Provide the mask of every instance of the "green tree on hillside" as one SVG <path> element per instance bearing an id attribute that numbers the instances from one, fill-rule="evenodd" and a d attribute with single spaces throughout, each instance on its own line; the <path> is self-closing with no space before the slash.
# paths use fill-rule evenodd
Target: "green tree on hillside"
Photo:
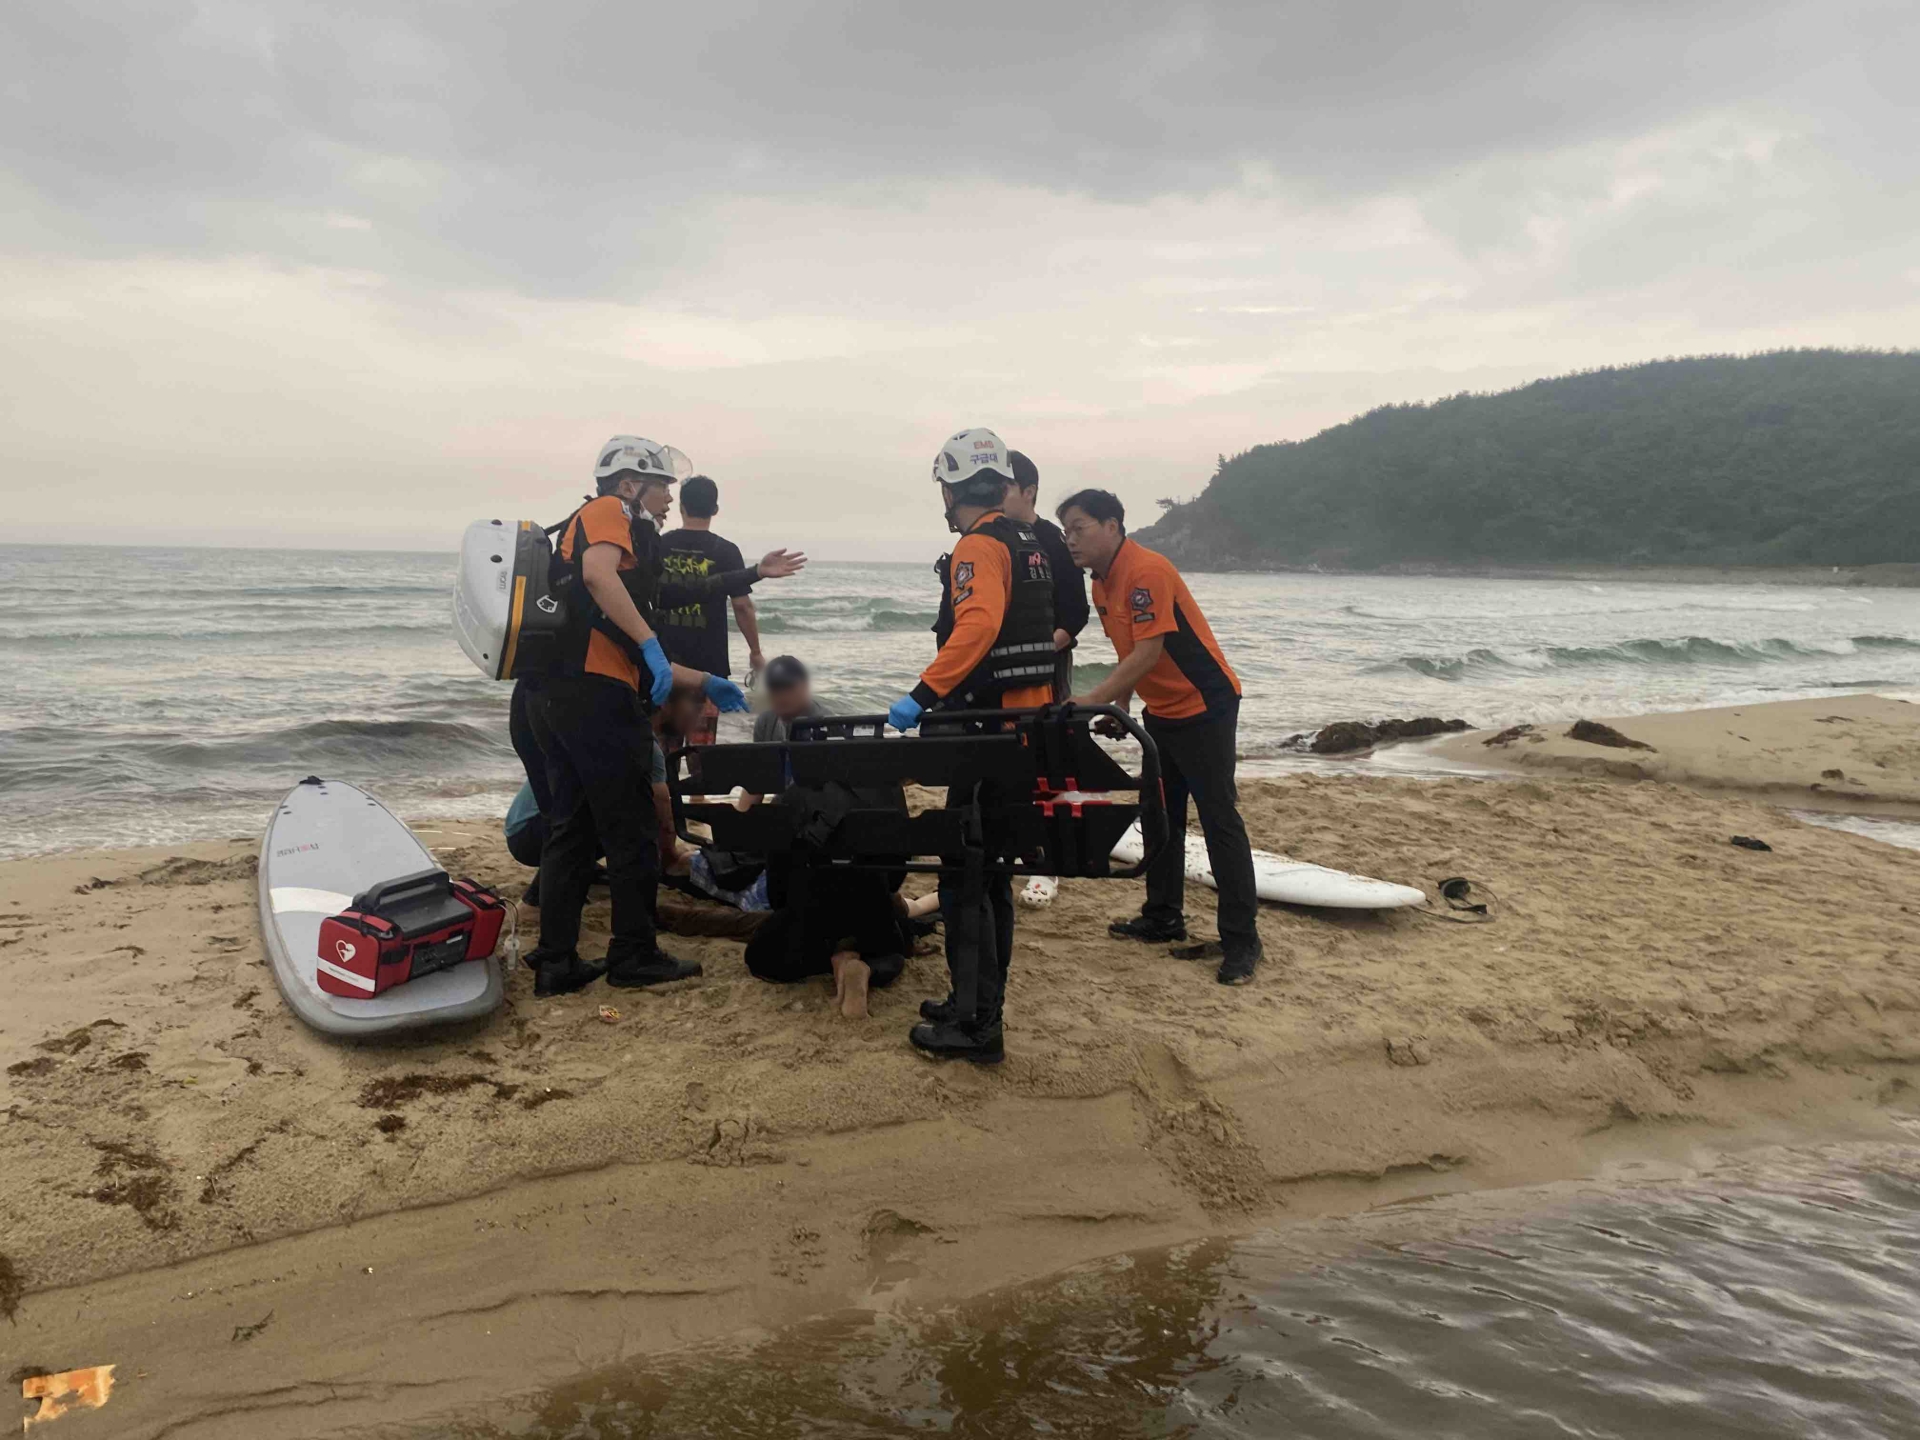
<path id="1" fill-rule="evenodd" d="M 1223 462 L 1200 497 L 1172 507 L 1141 538 L 1177 551 L 1186 564 L 1316 564 L 1362 569 L 1406 563 L 1857 564 L 1920 560 L 1920 352 L 1797 350 L 1746 357 L 1697 357 L 1579 373 L 1489 395 L 1464 394 L 1432 403 L 1384 406 L 1304 441 L 1263 445 Z"/>

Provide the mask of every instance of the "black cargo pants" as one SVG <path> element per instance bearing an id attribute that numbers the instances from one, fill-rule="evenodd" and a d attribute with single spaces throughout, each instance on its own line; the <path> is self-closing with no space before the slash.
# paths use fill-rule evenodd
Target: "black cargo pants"
<path id="1" fill-rule="evenodd" d="M 559 957 L 578 949 L 581 917 L 598 858 L 604 853 L 612 905 L 612 937 L 606 958 L 610 971 L 651 962 L 656 950 L 655 909 L 660 867 L 651 767 L 654 735 L 634 690 L 616 681 L 593 677 L 554 678 L 529 696 L 528 717 L 545 762 L 550 801 L 550 832 L 542 853 L 540 872 L 541 928 L 539 947 L 544 955 Z"/>
<path id="2" fill-rule="evenodd" d="M 1258 951 L 1257 898 L 1250 840 L 1237 806 L 1236 755 L 1238 702 L 1226 711 L 1194 720 L 1166 722 L 1147 715 L 1143 723 L 1159 752 L 1169 833 L 1168 844 L 1147 872 L 1147 899 L 1142 913 L 1147 919 L 1170 923 L 1184 918 L 1186 843 L 1189 797 L 1197 808 L 1217 891 L 1217 927 L 1223 951 L 1231 955 Z"/>

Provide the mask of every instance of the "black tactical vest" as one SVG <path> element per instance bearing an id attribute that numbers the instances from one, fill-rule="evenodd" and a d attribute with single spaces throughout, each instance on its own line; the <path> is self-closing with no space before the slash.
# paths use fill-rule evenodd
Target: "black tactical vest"
<path id="1" fill-rule="evenodd" d="M 955 709 L 999 709 L 1006 691 L 1052 684 L 1054 673 L 1054 586 L 1051 562 L 1043 543 L 1031 528 L 1004 515 L 995 515 L 967 533 L 988 535 L 1009 550 L 1010 595 L 1000 631 L 984 661 L 936 708 Z M 942 580 L 942 609 L 933 629 L 942 648 L 950 637 L 954 626 L 951 578 L 951 556 L 943 556 L 935 567 Z"/>

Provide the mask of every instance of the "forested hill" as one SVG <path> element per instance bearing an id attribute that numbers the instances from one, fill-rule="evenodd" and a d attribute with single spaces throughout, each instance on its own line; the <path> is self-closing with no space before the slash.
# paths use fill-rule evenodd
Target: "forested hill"
<path id="1" fill-rule="evenodd" d="M 1139 538 L 1192 568 L 1461 566 L 1558 563 L 1756 565 L 1854 565 L 1920 561 L 1920 354 L 1802 350 L 1751 356 L 1670 360 L 1539 381 L 1508 392 L 1383 407 L 1303 441 L 1263 445 L 1222 463 L 1202 495 L 1172 508 Z"/>

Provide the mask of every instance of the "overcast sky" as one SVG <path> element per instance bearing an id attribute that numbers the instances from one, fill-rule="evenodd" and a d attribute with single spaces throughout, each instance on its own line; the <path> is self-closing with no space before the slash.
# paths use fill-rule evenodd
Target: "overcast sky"
<path id="1" fill-rule="evenodd" d="M 794 542 L 825 558 L 923 558 L 944 538 L 928 465 L 948 432 L 984 423 L 1036 458 L 1047 494 L 1100 482 L 1150 518 L 1154 498 L 1202 489 L 1218 453 L 1309 434 L 1367 408 L 1655 356 L 1800 345 L 1920 346 L 1920 5 L 1830 0 L 1161 4 L 569 4 L 15 0 L 0 15 L 0 538 L 439 547 L 478 515 L 557 519 L 586 486 L 599 441 L 629 431 L 677 445 L 722 485 L 723 529 L 750 550 Z"/>

